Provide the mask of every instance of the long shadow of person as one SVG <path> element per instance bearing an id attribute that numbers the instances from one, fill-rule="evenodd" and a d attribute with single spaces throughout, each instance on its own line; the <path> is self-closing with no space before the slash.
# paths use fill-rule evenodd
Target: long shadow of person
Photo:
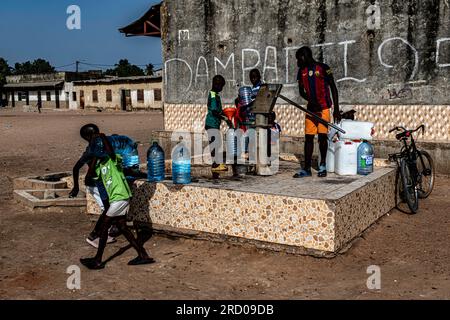
<path id="1" fill-rule="evenodd" d="M 127 221 L 132 222 L 137 235 L 137 242 L 142 246 L 152 238 L 153 234 L 153 226 L 150 215 L 150 202 L 154 195 L 156 190 L 156 184 L 147 182 L 142 180 L 138 180 L 131 184 L 132 188 L 133 198 L 131 199 L 129 212 L 127 216 Z M 133 246 L 128 245 L 121 248 L 104 262 L 105 264 L 120 256 Z"/>

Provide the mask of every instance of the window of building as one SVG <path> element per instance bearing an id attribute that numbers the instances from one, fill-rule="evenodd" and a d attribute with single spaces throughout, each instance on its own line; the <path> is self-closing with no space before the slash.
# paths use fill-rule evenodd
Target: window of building
<path id="1" fill-rule="evenodd" d="M 137 101 L 140 102 L 144 102 L 144 90 L 140 89 L 138 89 L 137 92 Z"/>
<path id="2" fill-rule="evenodd" d="M 107 102 L 111 102 L 112 100 L 112 90 L 108 89 L 106 91 L 106 100 Z"/>
<path id="3" fill-rule="evenodd" d="M 72 101 L 77 101 L 77 93 L 76 92 L 72 92 Z"/>
<path id="4" fill-rule="evenodd" d="M 162 101 L 162 93 L 161 89 L 154 89 L 154 97 L 155 101 Z"/>
<path id="5" fill-rule="evenodd" d="M 97 90 L 93 90 L 92 93 L 92 98 L 93 102 L 98 102 L 98 92 Z"/>
<path id="6" fill-rule="evenodd" d="M 46 92 L 46 101 L 51 101 L 51 92 Z"/>

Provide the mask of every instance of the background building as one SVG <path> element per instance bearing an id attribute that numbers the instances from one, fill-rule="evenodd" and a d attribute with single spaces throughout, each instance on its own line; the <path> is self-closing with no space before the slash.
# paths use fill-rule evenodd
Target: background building
<path id="1" fill-rule="evenodd" d="M 132 111 L 156 109 L 162 109 L 162 102 L 163 98 L 162 91 L 162 77 L 157 77 L 140 76 L 142 77 L 105 78 L 93 80 L 77 81 L 73 82 L 73 109 L 91 109 Z"/>
<path id="2" fill-rule="evenodd" d="M 74 108 L 72 97 L 73 95 L 73 88 L 72 81 L 86 79 L 101 78 L 101 71 L 90 71 L 88 72 L 63 72 L 44 74 L 34 74 L 7 76 L 6 79 L 7 84 L 4 87 L 4 89 L 7 105 L 13 107 L 21 107 L 25 106 L 60 109 L 65 109 Z"/>

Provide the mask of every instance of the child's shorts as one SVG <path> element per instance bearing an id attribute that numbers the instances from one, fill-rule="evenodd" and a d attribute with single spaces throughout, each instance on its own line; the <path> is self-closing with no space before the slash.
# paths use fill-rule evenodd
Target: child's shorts
<path id="1" fill-rule="evenodd" d="M 318 121 L 310 116 L 306 115 L 305 124 L 305 134 L 308 135 L 324 134 L 328 134 L 328 127 Z M 331 114 L 330 109 L 326 109 L 321 112 L 317 113 L 316 114 L 324 120 L 328 122 L 331 122 Z"/>
<path id="2" fill-rule="evenodd" d="M 128 200 L 124 200 L 122 201 L 116 201 L 111 203 L 109 208 L 106 214 L 109 217 L 113 217 L 111 218 L 117 217 L 126 216 L 129 210 L 129 202 Z"/>

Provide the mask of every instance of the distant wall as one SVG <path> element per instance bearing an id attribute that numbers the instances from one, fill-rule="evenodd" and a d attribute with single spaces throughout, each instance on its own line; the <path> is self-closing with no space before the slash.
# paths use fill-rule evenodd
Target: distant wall
<path id="1" fill-rule="evenodd" d="M 162 91 L 162 82 L 153 82 L 151 83 L 118 84 L 82 84 L 74 83 L 74 92 L 76 92 L 76 100 L 72 104 L 76 109 L 80 109 L 80 102 L 81 96 L 80 92 L 84 91 L 84 101 L 85 109 L 122 110 L 122 90 L 129 90 L 130 94 L 126 101 L 126 110 L 129 111 L 137 110 L 162 109 L 162 97 L 158 101 L 154 91 L 157 89 Z M 143 90 L 143 100 L 138 99 L 138 90 Z M 111 101 L 107 101 L 107 90 L 111 90 Z M 98 101 L 94 101 L 93 96 L 93 91 L 96 90 L 97 92 Z"/>
<path id="2" fill-rule="evenodd" d="M 162 33 L 164 64 L 165 102 L 174 104 L 205 103 L 211 80 L 215 74 L 222 74 L 228 82 L 222 95 L 229 104 L 237 94 L 237 84 L 249 84 L 248 71 L 256 66 L 264 75 L 265 81 L 286 84 L 283 93 L 292 98 L 299 100 L 296 79 L 295 50 L 302 45 L 312 46 L 316 58 L 329 64 L 334 71 L 342 104 L 421 105 L 448 105 L 450 100 L 450 9 L 448 0 L 428 0 L 418 1 L 384 0 L 377 6 L 374 1 L 334 0 L 291 1 L 286 0 L 166 0 L 162 9 Z"/>

